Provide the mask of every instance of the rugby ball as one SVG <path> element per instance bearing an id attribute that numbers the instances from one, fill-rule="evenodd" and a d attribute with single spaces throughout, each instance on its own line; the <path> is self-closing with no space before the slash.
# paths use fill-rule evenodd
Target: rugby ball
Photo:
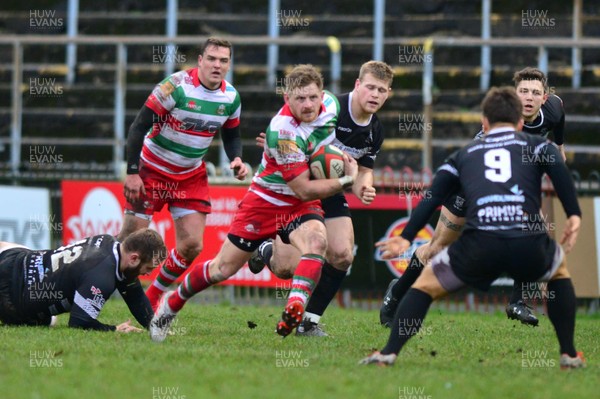
<path id="1" fill-rule="evenodd" d="M 332 145 L 324 145 L 312 154 L 309 161 L 309 165 L 311 174 L 314 179 L 329 179 L 344 177 L 344 170 L 343 151 Z"/>

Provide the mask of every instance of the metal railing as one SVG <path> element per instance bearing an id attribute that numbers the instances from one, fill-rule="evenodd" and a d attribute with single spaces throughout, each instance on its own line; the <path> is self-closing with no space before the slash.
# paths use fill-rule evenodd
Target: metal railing
<path id="1" fill-rule="evenodd" d="M 0 37 L 0 44 L 9 44 L 13 45 L 11 125 L 11 138 L 0 143 L 11 143 L 11 170 L 14 178 L 18 178 L 21 154 L 22 134 L 22 112 L 23 46 L 45 44 L 64 45 L 72 43 L 90 45 L 114 45 L 117 50 L 115 73 L 114 113 L 113 118 L 114 136 L 112 140 L 114 169 L 116 177 L 123 158 L 125 139 L 125 103 L 127 60 L 127 46 L 162 43 L 184 44 L 197 44 L 206 38 L 195 36 L 180 36 L 175 38 L 168 36 L 80 36 L 72 38 L 65 36 L 9 35 Z M 487 40 L 471 37 L 419 37 L 415 38 L 385 38 L 384 45 L 422 46 L 425 57 L 421 67 L 423 76 L 422 87 L 424 126 L 430 126 L 432 121 L 432 93 L 434 73 L 434 49 L 442 47 L 491 47 L 538 49 L 538 67 L 546 72 L 548 68 L 548 49 L 559 48 L 579 49 L 586 48 L 600 49 L 600 39 L 588 38 L 575 40 L 570 38 L 496 38 Z M 305 37 L 300 40 L 293 38 L 258 36 L 226 36 L 237 46 L 268 46 L 275 44 L 282 46 L 327 47 L 330 51 L 331 90 L 337 93 L 341 76 L 341 46 L 360 45 L 369 46 L 373 44 L 373 39 L 344 39 L 340 41 L 335 38 L 315 37 Z M 425 128 L 421 139 L 423 154 L 423 168 L 432 169 L 431 149 L 434 144 L 429 130 Z M 106 145 L 107 139 L 86 139 L 87 145 Z M 600 122 L 600 118 L 592 117 L 588 122 Z M 55 142 L 68 139 L 46 138 Z"/>
<path id="2" fill-rule="evenodd" d="M 83 44 L 88 45 L 116 45 L 117 55 L 115 73 L 114 116 L 113 161 L 116 178 L 124 155 L 125 133 L 125 105 L 127 58 L 127 47 L 131 45 L 154 45 L 158 43 L 165 44 L 199 45 L 208 37 L 194 36 L 179 36 L 175 38 L 168 36 L 86 36 L 70 37 L 62 35 L 7 35 L 0 37 L 0 45 L 10 44 L 13 48 L 12 79 L 11 132 L 10 140 L 2 140 L 0 144 L 11 143 L 11 153 L 10 160 L 12 177 L 16 179 L 19 175 L 19 166 L 21 162 L 22 127 L 22 113 L 23 109 L 22 96 L 23 74 L 23 46 L 44 44 L 49 45 Z M 338 92 L 341 75 L 341 48 L 337 39 L 333 37 L 308 37 L 301 40 L 294 38 L 271 38 L 264 36 L 222 36 L 231 41 L 236 46 L 267 46 L 274 43 L 280 46 L 325 47 L 329 49 L 331 53 L 330 61 L 331 87 L 332 92 Z M 106 139 L 95 139 L 86 138 L 86 145 L 106 145 Z M 65 140 L 53 138 L 54 142 Z"/>

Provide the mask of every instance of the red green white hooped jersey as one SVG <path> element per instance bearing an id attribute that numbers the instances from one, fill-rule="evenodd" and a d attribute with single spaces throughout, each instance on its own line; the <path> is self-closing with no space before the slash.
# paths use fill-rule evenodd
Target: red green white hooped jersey
<path id="1" fill-rule="evenodd" d="M 263 155 L 261 163 L 253 179 L 250 190 L 265 200 L 276 206 L 289 206 L 298 203 L 299 199 L 286 183 L 294 179 L 308 169 L 308 161 L 312 153 L 324 145 L 331 144 L 335 138 L 335 129 L 340 106 L 336 97 L 332 94 L 325 91 L 320 114 L 315 121 L 308 123 L 298 121 L 292 114 L 287 104 L 283 106 L 271 121 L 267 129 Z"/>
<path id="2" fill-rule="evenodd" d="M 239 94 L 231 84 L 223 80 L 220 87 L 215 90 L 209 90 L 200 83 L 197 67 L 170 75 L 156 86 L 144 104 L 153 110 L 159 117 L 145 137 L 141 155 L 142 160 L 149 166 L 176 179 L 182 179 L 199 168 L 217 131 L 223 127 L 232 128 L 238 126 L 241 110 L 241 102 Z"/>

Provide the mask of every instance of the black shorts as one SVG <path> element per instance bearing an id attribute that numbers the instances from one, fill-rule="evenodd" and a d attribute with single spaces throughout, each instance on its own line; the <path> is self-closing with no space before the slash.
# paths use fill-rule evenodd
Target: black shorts
<path id="1" fill-rule="evenodd" d="M 48 315 L 26 315 L 22 310 L 20 304 L 16 299 L 22 291 L 22 274 L 18 269 L 22 267 L 27 255 L 30 251 L 29 249 L 20 247 L 8 249 L 0 253 L 0 320 L 3 324 L 12 325 L 49 325 L 52 317 Z"/>
<path id="2" fill-rule="evenodd" d="M 432 259 L 433 270 L 443 287 L 448 291 L 454 291 L 464 285 L 468 285 L 486 291 L 497 278 L 505 273 L 517 281 L 534 282 L 550 277 L 562 261 L 562 249 L 546 234 L 529 235 L 521 237 L 507 237 L 479 231 L 470 230 L 463 233 L 458 240 L 442 251 Z"/>
<path id="3" fill-rule="evenodd" d="M 323 209 L 324 213 L 324 218 L 326 219 L 345 216 L 346 217 L 351 217 L 349 206 L 343 193 L 339 193 L 329 197 L 321 200 L 321 205 Z"/>

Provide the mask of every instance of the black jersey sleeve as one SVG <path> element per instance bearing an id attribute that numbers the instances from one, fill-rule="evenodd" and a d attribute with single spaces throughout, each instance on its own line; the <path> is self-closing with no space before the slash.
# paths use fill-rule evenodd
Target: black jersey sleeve
<path id="1" fill-rule="evenodd" d="M 448 196 L 443 203 L 444 207 L 454 215 L 458 217 L 463 218 L 466 216 L 465 199 L 464 195 L 461 191 L 459 193 Z"/>
<path id="2" fill-rule="evenodd" d="M 145 105 L 143 105 L 136 117 L 129 130 L 127 138 L 126 155 L 127 153 L 127 174 L 137 174 L 139 170 L 139 162 L 144 138 L 146 134 L 152 126 L 154 121 L 157 120 L 158 116 L 154 111 Z"/>
<path id="3" fill-rule="evenodd" d="M 230 161 L 231 161 L 237 157 L 241 158 L 242 154 L 242 146 L 239 125 L 233 128 L 222 128 L 221 133 L 221 137 L 223 144 L 224 149 L 226 154 Z"/>
<path id="4" fill-rule="evenodd" d="M 139 324 L 146 328 L 148 328 L 150 322 L 153 316 L 153 311 L 149 301 L 143 290 L 143 288 L 138 278 L 133 282 L 122 282 L 117 285 L 117 289 L 127 304 L 128 308 Z"/>
<path id="5" fill-rule="evenodd" d="M 543 157 L 542 167 L 551 179 L 557 195 L 560 200 L 567 217 L 574 215 L 581 216 L 581 211 L 578 202 L 575 187 L 571 176 L 567 168 L 562 159 L 562 157 L 557 148 L 549 142 L 544 145 L 543 150 L 548 156 Z"/>
<path id="6" fill-rule="evenodd" d="M 562 99 L 555 95 L 551 98 L 557 99 L 553 101 L 553 110 L 557 115 L 557 119 L 558 121 L 552 130 L 554 141 L 557 145 L 563 145 L 564 143 L 565 114 Z"/>
<path id="7" fill-rule="evenodd" d="M 73 303 L 70 313 L 69 326 L 77 328 L 89 329 L 105 331 L 113 331 L 117 328 L 113 325 L 103 324 L 97 320 L 99 314 L 108 299 L 114 290 L 114 275 L 105 272 L 106 268 L 98 266 L 83 275 L 77 286 L 74 296 Z"/>
<path id="8" fill-rule="evenodd" d="M 407 225 L 400 235 L 407 240 L 412 242 L 415 237 L 418 233 L 427 223 L 435 211 L 444 201 L 448 197 L 458 193 L 460 189 L 460 183 L 457 170 L 452 163 L 446 163 L 438 169 L 430 190 L 426 193 L 424 198 L 414 210 Z"/>

